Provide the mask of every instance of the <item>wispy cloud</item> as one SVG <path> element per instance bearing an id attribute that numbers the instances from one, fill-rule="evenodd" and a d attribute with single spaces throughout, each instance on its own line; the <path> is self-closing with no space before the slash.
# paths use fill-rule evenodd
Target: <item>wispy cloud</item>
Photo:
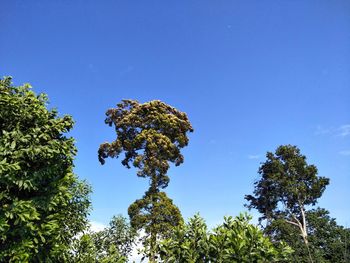
<path id="1" fill-rule="evenodd" d="M 339 154 L 345 156 L 350 156 L 350 150 L 342 150 L 344 151 L 340 151 Z"/>
<path id="2" fill-rule="evenodd" d="M 326 128 L 320 125 L 319 124 L 316 128 L 315 135 L 323 135 L 333 133 L 331 132 L 335 129 L 332 127 L 330 127 Z"/>
<path id="3" fill-rule="evenodd" d="M 118 72 L 119 76 L 123 76 L 133 71 L 134 71 L 134 67 L 129 65 L 130 66 L 128 66 L 124 68 L 120 71 Z"/>
<path id="4" fill-rule="evenodd" d="M 338 136 L 345 137 L 345 136 L 349 136 L 350 134 L 350 124 L 346 124 L 341 126 L 338 128 Z"/>
<path id="5" fill-rule="evenodd" d="M 316 128 L 315 135 L 327 135 L 341 137 L 345 137 L 350 135 L 350 124 L 345 124 L 338 127 L 326 127 L 319 125 Z"/>
<path id="6" fill-rule="evenodd" d="M 256 155 L 248 155 L 248 159 L 260 159 L 261 157 L 262 156 L 258 154 Z"/>

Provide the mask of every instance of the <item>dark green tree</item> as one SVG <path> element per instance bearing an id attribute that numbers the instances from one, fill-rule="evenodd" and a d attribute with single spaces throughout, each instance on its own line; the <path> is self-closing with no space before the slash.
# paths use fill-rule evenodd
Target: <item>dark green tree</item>
<path id="1" fill-rule="evenodd" d="M 98 152 L 99 160 L 103 165 L 107 157 L 119 157 L 123 151 L 125 155 L 121 163 L 128 168 L 132 166 L 138 169 L 137 175 L 140 177 L 147 177 L 150 181 L 150 186 L 143 199 L 138 200 L 129 207 L 129 215 L 133 226 L 138 229 L 145 228 L 147 236 L 147 241 L 145 244 L 150 246 L 148 257 L 151 262 L 154 262 L 156 257 L 156 243 L 158 238 L 166 234 L 169 228 L 164 225 L 174 226 L 178 224 L 182 221 L 180 213 L 178 209 L 166 195 L 164 192 L 160 192 L 160 189 L 165 188 L 169 182 L 169 178 L 167 172 L 172 162 L 177 166 L 183 162 L 184 158 L 180 151 L 183 147 L 187 146 L 189 140 L 186 133 L 194 131 L 186 114 L 160 101 L 153 101 L 142 104 L 134 100 L 124 100 L 114 108 L 110 109 L 106 112 L 107 117 L 105 121 L 109 126 L 114 126 L 117 137 L 115 141 L 101 144 Z M 176 213 L 169 217 L 162 216 L 170 212 Z"/>
<path id="2" fill-rule="evenodd" d="M 309 236 L 311 247 L 315 253 L 322 257 L 323 262 L 331 263 L 332 262 L 350 262 L 350 229 L 342 226 L 338 225 L 335 219 L 330 217 L 329 212 L 324 209 L 318 208 L 307 211 L 306 216 L 308 224 Z M 320 259 L 318 262 L 322 262 Z"/>
<path id="3" fill-rule="evenodd" d="M 154 193 L 147 191 L 141 200 L 139 199 L 129 206 L 128 213 L 131 219 L 132 226 L 139 229 L 144 229 L 145 233 L 142 238 L 144 247 L 142 251 L 144 255 L 148 256 L 150 258 L 155 258 L 155 254 L 157 245 L 157 238 L 166 238 L 175 226 L 183 223 L 183 219 L 179 209 L 175 206 L 170 198 L 168 198 L 165 192 L 156 192 Z"/>
<path id="4" fill-rule="evenodd" d="M 10 77 L 0 80 L 0 262 L 63 262 L 67 260 L 72 238 L 86 228 L 90 203 L 89 198 L 90 188 L 84 181 L 79 181 L 73 173 L 73 161 L 76 151 L 73 139 L 63 135 L 73 127 L 73 119 L 69 116 L 59 117 L 56 110 L 47 110 L 47 98 L 45 94 L 36 95 L 28 84 L 17 87 L 12 85 Z"/>
<path id="5" fill-rule="evenodd" d="M 299 232 L 305 245 L 308 250 L 309 259 L 312 263 L 313 261 L 309 247 L 308 232 L 308 227 L 306 217 L 306 207 L 315 205 L 329 183 L 329 179 L 324 177 L 318 177 L 316 166 L 307 164 L 305 156 L 301 154 L 299 149 L 296 146 L 286 145 L 278 147 L 275 153 L 268 152 L 266 156 L 267 160 L 260 166 L 259 171 L 261 178 L 255 183 L 255 187 L 253 195 L 246 195 L 245 199 L 249 202 L 248 207 L 257 209 L 263 216 L 259 220 L 267 219 L 267 226 L 274 220 L 282 220 L 296 228 Z"/>
<path id="6" fill-rule="evenodd" d="M 325 263 L 338 262 L 350 262 L 350 229 L 345 228 L 337 224 L 335 219 L 330 217 L 328 211 L 324 209 L 318 208 L 306 211 L 306 220 L 308 224 L 308 235 L 310 250 L 314 258 L 315 262 Z M 302 244 L 302 238 L 298 232 L 296 232 L 294 226 L 285 222 L 283 219 L 273 220 L 264 230 L 273 240 L 284 241 L 292 247 L 294 251 L 293 256 L 293 262 L 309 262 L 307 248 Z"/>

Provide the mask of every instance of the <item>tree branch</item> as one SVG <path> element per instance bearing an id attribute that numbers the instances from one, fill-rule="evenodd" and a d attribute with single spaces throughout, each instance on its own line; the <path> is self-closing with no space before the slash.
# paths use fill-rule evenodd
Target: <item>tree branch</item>
<path id="1" fill-rule="evenodd" d="M 294 222 L 289 220 L 285 220 L 286 222 L 296 226 L 301 227 L 296 223 Z"/>

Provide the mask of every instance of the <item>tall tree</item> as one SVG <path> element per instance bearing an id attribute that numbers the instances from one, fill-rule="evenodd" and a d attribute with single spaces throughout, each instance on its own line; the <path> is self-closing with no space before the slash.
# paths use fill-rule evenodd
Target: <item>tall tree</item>
<path id="1" fill-rule="evenodd" d="M 71 243 L 74 236 L 85 228 L 90 205 L 89 197 L 90 187 L 84 182 L 79 180 L 73 173 L 73 161 L 76 151 L 73 139 L 63 135 L 73 127 L 73 119 L 69 116 L 59 117 L 57 111 L 47 109 L 47 98 L 45 94 L 36 95 L 28 84 L 17 87 L 12 85 L 11 78 L 0 79 L 0 262 L 66 262 Z"/>
<path id="2" fill-rule="evenodd" d="M 168 228 L 164 224 L 176 225 L 182 221 L 181 216 L 161 217 L 162 213 L 167 213 L 170 211 L 176 211 L 175 214 L 180 215 L 179 210 L 164 193 L 159 190 L 168 186 L 169 180 L 167 173 L 171 162 L 178 166 L 183 162 L 184 158 L 180 151 L 183 147 L 187 146 L 189 140 L 186 133 L 194 131 L 186 114 L 158 100 L 152 101 L 142 104 L 134 100 L 124 100 L 115 108 L 109 109 L 106 113 L 107 117 L 105 121 L 110 127 L 114 125 L 117 137 L 115 141 L 101 144 L 98 153 L 101 164 L 104 164 L 106 157 L 119 157 L 122 152 L 126 153 L 121 163 L 128 168 L 132 166 L 138 169 L 137 174 L 140 177 L 147 177 L 150 181 L 150 186 L 144 197 L 133 204 L 129 207 L 129 214 L 132 225 L 139 229 L 148 226 L 144 229 L 149 238 L 147 243 L 150 245 L 150 251 L 149 258 L 151 262 L 155 262 L 156 252 L 156 244 L 157 238 L 166 233 Z"/>
<path id="3" fill-rule="evenodd" d="M 329 179 L 324 177 L 318 177 L 316 166 L 307 164 L 305 156 L 301 154 L 299 149 L 295 146 L 289 145 L 279 146 L 274 154 L 270 152 L 266 154 L 267 159 L 259 168 L 260 179 L 255 183 L 255 187 L 253 195 L 246 195 L 245 199 L 249 202 L 248 207 L 257 209 L 262 215 L 261 220 L 266 219 L 269 224 L 273 220 L 281 219 L 299 229 L 300 234 L 308 250 L 309 259 L 312 263 L 313 261 L 309 248 L 308 232 L 306 216 L 306 207 L 315 205 L 329 183 Z"/>

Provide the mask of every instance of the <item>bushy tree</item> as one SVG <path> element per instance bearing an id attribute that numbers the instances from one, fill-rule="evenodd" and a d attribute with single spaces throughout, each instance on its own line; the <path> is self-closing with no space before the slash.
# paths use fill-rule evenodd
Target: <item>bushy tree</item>
<path id="1" fill-rule="evenodd" d="M 69 116 L 58 117 L 57 110 L 47 110 L 47 98 L 45 94 L 36 95 L 28 84 L 17 87 L 12 85 L 10 77 L 0 80 L 0 262 L 63 262 L 67 260 L 68 254 L 73 237 L 83 230 L 86 226 L 90 203 L 89 199 L 90 187 L 84 182 L 79 180 L 73 173 L 73 161 L 76 151 L 73 139 L 65 136 L 73 126 L 73 119 Z"/>
<path id="2" fill-rule="evenodd" d="M 197 215 L 188 221 L 190 223 L 175 228 L 173 234 L 168 238 L 161 242 L 159 246 L 162 262 L 171 263 L 189 262 L 194 263 L 208 263 L 212 262 L 223 263 L 282 262 L 287 262 L 292 251 L 285 243 L 273 244 L 263 233 L 258 227 L 251 224 L 249 216 L 242 214 L 236 218 L 230 217 L 224 217 L 224 223 L 213 229 L 213 232 L 208 232 L 204 220 Z"/>
<path id="3" fill-rule="evenodd" d="M 184 158 L 180 151 L 184 147 L 188 144 L 187 133 L 194 131 L 188 119 L 186 114 L 160 101 L 152 101 L 142 104 L 134 100 L 124 100 L 115 108 L 110 109 L 106 112 L 107 117 L 105 121 L 110 127 L 114 125 L 117 137 L 115 141 L 101 144 L 98 153 L 99 159 L 102 165 L 107 157 L 119 157 L 123 151 L 125 155 L 122 164 L 128 168 L 132 166 L 138 169 L 137 175 L 140 177 L 147 177 L 150 181 L 150 186 L 143 199 L 138 200 L 129 207 L 129 215 L 133 226 L 138 229 L 144 228 L 146 232 L 146 239 L 144 244 L 150 248 L 148 256 L 150 261 L 154 263 L 156 256 L 156 244 L 158 238 L 165 235 L 169 228 L 179 224 L 182 220 L 181 215 L 178 209 L 166 195 L 165 192 L 160 192 L 160 189 L 167 187 L 169 180 L 167 173 L 171 162 L 178 166 L 183 162 Z M 171 211 L 175 212 L 175 216 L 163 216 Z"/>
<path id="4" fill-rule="evenodd" d="M 209 262 L 209 250 L 210 246 L 209 239 L 210 239 L 206 224 L 204 220 L 197 213 L 194 217 L 190 218 L 187 224 L 182 224 L 174 228 L 170 236 L 162 241 L 159 245 L 160 256 L 163 262 L 170 262 L 168 263 L 177 262 Z"/>
<path id="5" fill-rule="evenodd" d="M 220 262 L 224 263 L 235 262 L 239 263 L 262 262 L 285 262 L 293 251 L 288 246 L 283 243 L 273 244 L 268 237 L 265 237 L 261 229 L 250 223 L 251 217 L 245 214 L 241 214 L 235 218 L 231 217 L 224 217 L 224 223 L 215 228 L 210 238 L 211 249 L 210 254 L 211 262 Z"/>
<path id="6" fill-rule="evenodd" d="M 305 156 L 301 154 L 299 149 L 295 146 L 287 145 L 278 147 L 275 153 L 268 152 L 266 156 L 267 160 L 260 166 L 259 171 L 261 178 L 255 184 L 254 193 L 245 197 L 249 203 L 248 207 L 257 209 L 262 215 L 261 220 L 266 219 L 268 225 L 274 220 L 282 219 L 287 223 L 295 227 L 299 232 L 308 251 L 310 261 L 313 261 L 309 248 L 308 231 L 306 217 L 306 207 L 315 205 L 329 183 L 329 179 L 324 177 L 317 176 L 317 170 L 316 166 L 307 164 Z"/>

